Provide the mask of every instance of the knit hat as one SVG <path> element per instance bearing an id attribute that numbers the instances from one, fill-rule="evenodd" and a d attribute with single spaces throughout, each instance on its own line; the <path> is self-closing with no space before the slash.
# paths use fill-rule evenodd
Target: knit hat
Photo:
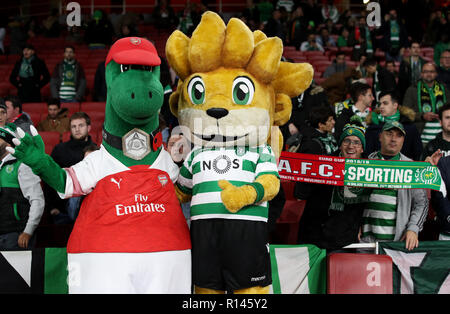
<path id="1" fill-rule="evenodd" d="M 339 146 L 341 145 L 344 139 L 348 136 L 355 136 L 359 138 L 364 149 L 365 149 L 365 143 L 366 145 L 365 136 L 365 129 L 362 125 L 362 122 L 360 117 L 356 115 L 355 115 L 351 117 L 350 122 L 345 125 L 339 140 Z"/>

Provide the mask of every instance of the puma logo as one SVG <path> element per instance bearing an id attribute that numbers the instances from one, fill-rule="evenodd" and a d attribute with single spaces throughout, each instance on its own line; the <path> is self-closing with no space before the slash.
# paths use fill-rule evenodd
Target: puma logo
<path id="1" fill-rule="evenodd" d="M 116 184 L 120 190 L 120 183 L 122 180 L 121 178 L 118 182 L 113 178 L 111 178 L 111 182 Z"/>

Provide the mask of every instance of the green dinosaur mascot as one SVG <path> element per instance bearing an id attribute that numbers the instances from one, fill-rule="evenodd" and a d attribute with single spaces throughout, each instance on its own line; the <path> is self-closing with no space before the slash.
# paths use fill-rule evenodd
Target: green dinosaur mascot
<path id="1" fill-rule="evenodd" d="M 189 231 L 178 201 L 173 184 L 178 176 L 178 168 L 161 145 L 162 141 L 158 129 L 158 114 L 163 102 L 163 89 L 159 79 L 160 60 L 154 47 L 148 40 L 136 37 L 119 39 L 111 48 L 106 59 L 106 81 L 108 89 L 101 149 L 88 155 L 83 161 L 67 169 L 62 169 L 45 153 L 42 139 L 33 128 L 31 136 L 17 128 L 17 136 L 14 140 L 15 148 L 9 150 L 17 159 L 30 166 L 34 172 L 57 191 L 64 198 L 87 194 L 68 242 L 69 293 L 191 293 L 191 248 Z"/>

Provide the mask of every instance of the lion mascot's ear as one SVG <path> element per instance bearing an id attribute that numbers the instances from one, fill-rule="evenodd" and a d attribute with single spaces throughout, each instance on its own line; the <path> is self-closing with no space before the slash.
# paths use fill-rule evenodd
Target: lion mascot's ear
<path id="1" fill-rule="evenodd" d="M 275 80 L 271 83 L 277 92 L 275 102 L 274 125 L 281 126 L 289 121 L 292 110 L 291 98 L 298 96 L 306 90 L 311 84 L 314 73 L 313 67 L 308 63 L 297 63 L 281 62 Z"/>

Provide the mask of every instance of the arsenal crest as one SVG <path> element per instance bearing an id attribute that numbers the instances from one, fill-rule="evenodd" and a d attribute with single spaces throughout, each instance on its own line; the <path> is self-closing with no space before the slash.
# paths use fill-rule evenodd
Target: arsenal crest
<path id="1" fill-rule="evenodd" d="M 136 160 L 140 160 L 144 158 L 151 151 L 150 144 L 150 136 L 145 132 L 139 129 L 135 128 L 130 131 L 122 137 L 122 148 L 124 155 L 128 157 Z"/>
<path id="2" fill-rule="evenodd" d="M 167 176 L 162 174 L 160 175 L 158 175 L 158 179 L 162 186 L 165 186 L 167 184 L 168 180 Z"/>

